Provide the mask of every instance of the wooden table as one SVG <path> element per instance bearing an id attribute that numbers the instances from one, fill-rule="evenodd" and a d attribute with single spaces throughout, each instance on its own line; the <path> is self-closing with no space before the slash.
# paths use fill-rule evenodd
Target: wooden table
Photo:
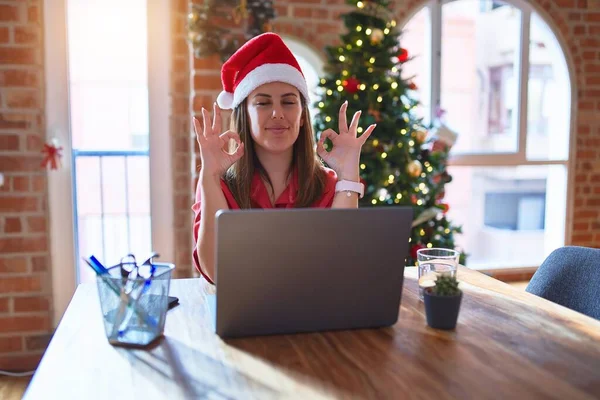
<path id="1" fill-rule="evenodd" d="M 177 280 L 172 282 L 171 293 L 181 298 L 181 305 L 169 312 L 163 341 L 151 351 L 131 350 L 110 346 L 104 335 L 96 289 L 94 284 L 80 285 L 25 395 L 25 399 L 118 399 L 233 398 L 237 399 L 304 398 L 371 398 L 470 399 L 499 398 L 532 399 L 536 398 L 581 399 L 600 398 L 600 322 L 522 291 L 482 274 L 460 267 L 458 276 L 465 294 L 456 331 L 437 331 L 426 326 L 423 304 L 418 300 L 415 268 L 407 268 L 399 321 L 393 328 L 260 337 L 224 341 L 212 332 L 211 313 L 204 297 L 214 289 L 199 279 Z"/>

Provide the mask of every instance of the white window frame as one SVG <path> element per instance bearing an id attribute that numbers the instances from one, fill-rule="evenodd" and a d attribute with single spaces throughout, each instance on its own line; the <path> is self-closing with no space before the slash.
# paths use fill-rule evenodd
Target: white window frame
<path id="1" fill-rule="evenodd" d="M 567 175 L 567 188 L 565 232 L 564 240 L 565 244 L 569 244 L 572 233 L 572 228 L 574 189 L 574 175 L 573 161 L 575 153 L 575 127 L 577 126 L 576 97 L 577 90 L 574 63 L 570 56 L 567 45 L 559 30 L 545 11 L 534 7 L 525 1 L 521 0 L 502 0 L 520 9 L 522 13 L 521 32 L 521 50 L 518 57 L 519 77 L 518 150 L 512 153 L 470 153 L 454 154 L 450 153 L 449 166 L 496 167 L 553 165 L 562 165 L 566 167 Z M 529 42 L 530 30 L 530 18 L 532 12 L 536 12 L 552 30 L 565 57 L 569 75 L 571 92 L 570 101 L 569 155 L 567 160 L 551 160 L 547 161 L 527 160 L 526 152 L 527 146 L 527 111 L 529 52 L 529 45 L 522 45 Z M 441 104 L 441 59 L 442 23 L 442 6 L 457 0 L 432 0 L 408 16 L 401 22 L 400 26 L 404 26 L 424 7 L 429 8 L 431 19 L 431 63 L 430 75 L 431 89 L 430 95 L 431 103 L 429 120 L 433 120 L 435 115 L 435 104 Z M 520 266 L 524 267 L 538 267 L 536 266 Z"/>
<path id="2" fill-rule="evenodd" d="M 73 201 L 74 191 L 69 104 L 67 21 L 67 0 L 44 0 L 45 111 L 47 139 L 56 138 L 64 149 L 62 169 L 48 172 L 48 203 L 53 305 L 53 321 L 55 328 L 60 321 L 75 291 L 77 284 L 77 263 L 75 259 L 75 233 Z M 158 250 L 163 260 L 174 260 L 172 152 L 171 147 L 169 117 L 170 109 L 169 92 L 170 88 L 171 48 L 171 5 L 169 0 L 147 0 L 148 26 L 148 63 L 150 151 L 151 219 L 153 248 Z"/>

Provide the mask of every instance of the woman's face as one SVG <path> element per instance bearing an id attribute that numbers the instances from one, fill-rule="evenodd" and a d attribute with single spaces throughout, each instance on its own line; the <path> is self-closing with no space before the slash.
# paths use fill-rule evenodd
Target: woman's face
<path id="1" fill-rule="evenodd" d="M 301 95 L 294 86 L 279 81 L 262 85 L 249 94 L 247 104 L 247 109 L 250 120 L 251 134 L 256 146 L 265 151 L 272 153 L 282 153 L 290 150 L 298 137 L 300 128 L 303 125 Z"/>

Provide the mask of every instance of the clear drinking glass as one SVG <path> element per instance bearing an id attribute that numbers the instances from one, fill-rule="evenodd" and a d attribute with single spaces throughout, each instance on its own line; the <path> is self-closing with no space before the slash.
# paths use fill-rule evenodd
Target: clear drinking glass
<path id="1" fill-rule="evenodd" d="M 424 248 L 417 251 L 419 294 L 421 300 L 423 300 L 423 289 L 434 286 L 437 276 L 444 275 L 456 277 L 457 269 L 459 262 L 460 253 L 454 250 L 441 248 Z"/>

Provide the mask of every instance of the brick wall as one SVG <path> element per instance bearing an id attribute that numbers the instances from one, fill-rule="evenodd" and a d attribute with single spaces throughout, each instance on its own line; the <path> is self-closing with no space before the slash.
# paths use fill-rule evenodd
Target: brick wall
<path id="1" fill-rule="evenodd" d="M 191 84 L 190 79 L 191 59 L 190 50 L 186 41 L 187 33 L 185 28 L 189 9 L 188 0 L 172 0 L 172 8 L 171 23 L 172 31 L 172 72 L 170 93 L 171 97 L 171 106 L 170 129 L 173 167 L 174 209 L 174 231 L 176 278 L 191 277 L 193 270 L 191 256 L 193 250 L 192 243 L 192 220 L 190 216 L 193 198 L 192 181 L 192 156 L 191 149 L 195 140 L 190 134 L 191 130 L 190 107 L 190 92 Z"/>
<path id="2" fill-rule="evenodd" d="M 599 115 L 600 109 L 600 0 L 531 0 L 534 6 L 550 25 L 559 29 L 555 33 L 563 38 L 568 47 L 567 57 L 574 60 L 577 92 L 574 104 L 576 121 L 573 164 L 574 168 L 574 206 L 570 226 L 572 234 L 569 244 L 596 247 L 600 247 L 600 119 Z M 275 32 L 296 38 L 321 52 L 325 45 L 337 43 L 339 34 L 345 29 L 339 15 L 348 10 L 344 0 L 280 0 L 276 2 L 277 18 L 273 24 Z M 220 90 L 219 72 L 220 64 L 216 56 L 208 59 L 194 60 L 194 89 L 193 112 L 198 114 L 202 106 L 210 107 Z M 425 4 L 422 0 L 394 0 L 393 5 L 398 22 L 404 21 Z M 198 147 L 194 147 L 196 166 L 198 162 Z"/>
<path id="3" fill-rule="evenodd" d="M 41 157 L 40 150 L 45 138 L 44 115 L 44 92 L 41 1 L 7 0 L 0 2 L 0 173 L 4 173 L 5 183 L 0 189 L 0 369 L 22 370 L 35 367 L 50 337 L 52 300 L 49 262 L 48 223 L 46 174 L 40 167 Z"/>

